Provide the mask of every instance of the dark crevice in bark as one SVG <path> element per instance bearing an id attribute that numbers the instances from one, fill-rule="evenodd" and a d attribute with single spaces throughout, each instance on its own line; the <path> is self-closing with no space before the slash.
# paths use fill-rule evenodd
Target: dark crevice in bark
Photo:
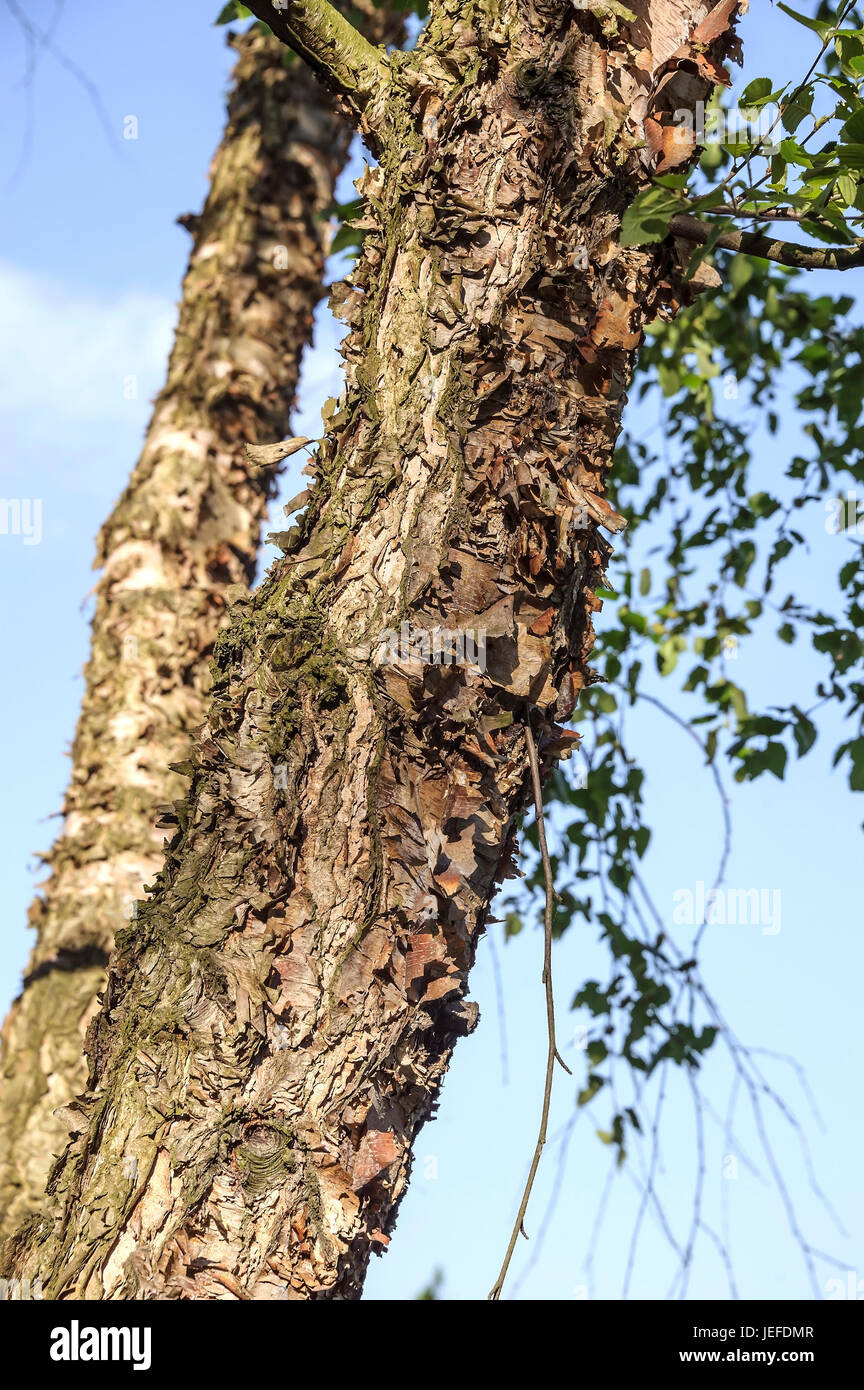
<path id="1" fill-rule="evenodd" d="M 38 981 L 57 971 L 68 972 L 89 969 L 93 967 L 107 969 L 110 954 L 100 947 L 84 947 L 77 950 L 66 949 L 59 951 L 56 956 L 40 962 L 34 969 L 24 976 L 22 983 L 22 993 Z"/>

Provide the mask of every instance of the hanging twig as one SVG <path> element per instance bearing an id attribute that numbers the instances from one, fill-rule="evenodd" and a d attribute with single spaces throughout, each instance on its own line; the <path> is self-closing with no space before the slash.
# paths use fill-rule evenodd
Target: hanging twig
<path id="1" fill-rule="evenodd" d="M 498 1278 L 488 1296 L 489 1301 L 499 1301 L 501 1293 L 519 1234 L 525 1235 L 523 1223 L 546 1138 L 555 1063 L 556 1059 L 568 1074 L 572 1074 L 557 1049 L 555 1032 L 554 999 L 551 964 L 553 915 L 555 893 L 553 876 L 546 838 L 539 764 L 530 719 L 530 710 L 526 716 L 525 731 L 533 792 L 539 845 L 544 870 L 545 892 L 544 927 L 544 960 L 542 980 L 545 989 L 547 1024 L 547 1056 L 540 1127 L 533 1158 L 514 1226 Z"/>

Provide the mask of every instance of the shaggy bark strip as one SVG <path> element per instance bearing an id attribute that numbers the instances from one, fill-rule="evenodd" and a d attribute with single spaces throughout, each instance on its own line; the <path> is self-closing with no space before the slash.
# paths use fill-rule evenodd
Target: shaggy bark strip
<path id="1" fill-rule="evenodd" d="M 45 860 L 51 875 L 29 913 L 37 938 L 22 992 L 4 1027 L 0 1125 L 0 1211 L 9 1230 L 42 1201 L 50 1164 L 65 1142 L 66 1130 L 52 1112 L 86 1084 L 83 1040 L 116 931 L 161 864 L 164 832 L 156 830 L 154 807 L 181 794 L 185 783 L 168 765 L 186 757 L 192 732 L 204 721 L 212 644 L 225 619 L 228 584 L 249 587 L 274 471 L 249 469 L 243 443 L 287 434 L 302 350 L 311 337 L 313 312 L 320 296 L 328 229 L 317 217 L 332 199 L 334 181 L 344 162 L 350 133 L 298 60 L 287 69 L 279 41 L 255 34 L 234 39 L 238 55 L 223 140 L 211 166 L 209 195 L 201 215 L 184 220 L 194 239 L 166 385 L 157 400 L 140 459 L 123 496 L 99 536 L 96 566 L 103 568 L 93 622 L 92 646 L 60 836 Z M 384 19 L 374 17 L 375 33 L 385 33 Z"/>
<path id="2" fill-rule="evenodd" d="M 382 162 L 362 178 L 368 233 L 356 273 L 333 297 L 347 325 L 345 394 L 327 407 L 308 508 L 282 540 L 285 556 L 216 642 L 214 699 L 161 877 L 134 930 L 122 932 L 103 1007 L 90 1032 L 91 1076 L 45 1215 L 20 1233 L 9 1264 L 63 1298 L 357 1298 L 371 1251 L 387 1245 L 410 1170 L 412 1140 L 432 1111 L 456 1039 L 473 1028 L 477 1009 L 465 999 L 471 965 L 497 883 L 511 870 L 516 820 L 531 793 L 524 727 L 530 710 L 545 771 L 575 741 L 561 726 L 591 679 L 592 617 L 610 548 L 597 526 L 619 526 L 602 492 L 644 322 L 673 301 L 672 248 L 621 248 L 620 219 L 657 159 L 644 134 L 705 95 L 734 41 L 728 32 L 735 1 L 637 0 L 631 22 L 619 7 L 576 8 L 566 0 L 435 1 L 417 52 L 391 58 L 387 83 L 364 102 L 362 123 Z M 433 658 L 442 629 L 485 636 L 486 661 L 448 665 Z M 285 29 L 291 31 L 320 0 L 288 5 Z M 413 645 L 394 654 L 394 630 Z"/>

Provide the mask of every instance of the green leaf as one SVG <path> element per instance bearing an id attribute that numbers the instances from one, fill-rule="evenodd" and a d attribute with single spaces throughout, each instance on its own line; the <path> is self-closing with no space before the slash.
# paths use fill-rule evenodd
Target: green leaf
<path id="1" fill-rule="evenodd" d="M 864 141 L 864 107 L 854 113 L 845 123 L 842 128 L 842 133 L 846 141 L 851 142 L 860 142 Z"/>
<path id="2" fill-rule="evenodd" d="M 668 233 L 671 218 L 682 206 L 681 200 L 674 190 L 655 186 L 638 195 L 624 213 L 621 229 L 621 242 L 625 245 L 638 245 L 662 241 Z"/>
<path id="3" fill-rule="evenodd" d="M 633 834 L 634 847 L 639 858 L 642 858 L 647 850 L 651 837 L 651 829 L 647 826 L 640 826 Z"/>
<path id="4" fill-rule="evenodd" d="M 857 180 L 850 175 L 846 174 L 841 174 L 837 180 L 837 187 L 840 194 L 846 207 L 850 207 L 854 206 L 859 186 Z"/>
<path id="5" fill-rule="evenodd" d="M 858 141 L 838 144 L 833 153 L 841 164 L 833 166 L 833 172 L 838 175 L 845 171 L 844 167 L 859 170 L 864 169 L 864 142 Z"/>
<path id="6" fill-rule="evenodd" d="M 755 749 L 748 747 L 741 748 L 740 740 L 729 749 L 730 756 L 736 756 L 741 764 L 735 774 L 736 781 L 753 780 L 768 771 L 780 780 L 784 777 L 788 756 L 787 748 L 781 743 L 770 740 L 763 749 Z"/>
<path id="7" fill-rule="evenodd" d="M 801 24 L 814 31 L 824 39 L 826 35 L 830 33 L 834 27 L 833 23 L 820 21 L 816 19 L 812 19 L 797 12 L 780 0 L 779 1 L 778 7 L 791 17 Z"/>
<path id="8" fill-rule="evenodd" d="M 793 727 L 793 733 L 799 758 L 805 755 L 817 740 L 817 730 L 812 721 L 795 706 L 792 706 L 792 711 L 796 718 Z"/>
<path id="9" fill-rule="evenodd" d="M 852 791 L 864 791 L 864 737 L 860 737 L 848 744 L 848 749 L 851 759 L 851 766 L 849 776 L 849 786 Z"/>
<path id="10" fill-rule="evenodd" d="M 765 77 L 755 79 L 748 84 L 741 96 L 739 104 L 745 108 L 753 107 L 769 98 L 772 93 L 773 85 L 770 79 Z"/>
<path id="11" fill-rule="evenodd" d="M 345 222 L 338 230 L 330 246 L 330 254 L 336 254 L 351 248 L 358 248 L 362 243 L 364 234 L 362 230 L 354 228 Z"/>
<path id="12" fill-rule="evenodd" d="M 523 929 L 524 924 L 520 915 L 514 911 L 510 911 L 505 918 L 505 940 L 508 940 L 518 935 Z"/>
<path id="13" fill-rule="evenodd" d="M 599 711 L 604 714 L 612 714 L 617 708 L 617 701 L 615 696 L 609 691 L 602 689 L 598 689 L 594 695 L 594 701 Z"/>
<path id="14" fill-rule="evenodd" d="M 795 96 L 789 103 L 782 107 L 781 120 L 783 128 L 791 134 L 794 134 L 801 122 L 811 113 L 814 96 L 812 89 L 806 89 Z"/>
<path id="15" fill-rule="evenodd" d="M 673 672 L 677 664 L 680 652 L 686 645 L 683 639 L 677 636 L 673 636 L 665 639 L 659 644 L 657 654 L 657 666 L 661 675 L 668 676 Z"/>
<path id="16" fill-rule="evenodd" d="M 233 21 L 251 17 L 253 12 L 237 0 L 228 0 L 219 14 L 214 25 L 225 25 Z"/>
<path id="17" fill-rule="evenodd" d="M 594 1074 L 590 1074 L 588 1080 L 587 1085 L 578 1093 L 577 1100 L 577 1104 L 581 1107 L 590 1103 L 600 1090 L 605 1083 L 604 1079 Z"/>

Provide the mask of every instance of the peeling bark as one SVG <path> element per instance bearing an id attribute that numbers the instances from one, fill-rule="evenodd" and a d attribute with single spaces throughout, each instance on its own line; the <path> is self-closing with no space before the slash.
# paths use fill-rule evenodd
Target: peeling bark
<path id="1" fill-rule="evenodd" d="M 227 127 L 211 166 L 209 194 L 201 216 L 182 218 L 194 237 L 167 380 L 156 402 L 140 459 L 98 542 L 99 582 L 83 704 L 74 744 L 62 833 L 45 859 L 51 874 L 29 912 L 37 937 L 22 991 L 5 1023 L 0 1104 L 0 1212 L 10 1230 L 43 1199 L 48 1171 L 67 1134 L 52 1112 L 86 1083 L 83 1043 L 116 930 L 161 864 L 163 832 L 155 829 L 154 806 L 180 795 L 184 782 L 168 765 L 186 757 L 190 738 L 205 716 L 213 642 L 227 619 L 226 594 L 231 583 L 247 590 L 253 575 L 260 531 L 276 470 L 249 468 L 243 442 L 287 434 L 302 350 L 311 337 L 313 313 L 320 294 L 328 228 L 316 217 L 332 200 L 334 181 L 345 161 L 350 133 L 299 62 L 287 69 L 281 44 L 256 34 L 233 40 L 239 55 L 229 101 Z"/>
<path id="2" fill-rule="evenodd" d="M 734 3 L 634 0 L 635 23 L 556 0 L 435 3 L 417 53 L 392 61 L 389 87 L 363 114 L 376 125 L 381 167 L 364 175 L 368 232 L 358 269 L 333 300 L 348 325 L 345 394 L 329 408 L 308 509 L 282 539 L 285 556 L 218 638 L 210 718 L 190 764 L 191 787 L 171 812 L 176 828 L 163 871 L 134 931 L 122 931 L 103 1007 L 90 1032 L 91 1078 L 42 1218 L 20 1233 L 9 1264 L 63 1298 L 357 1298 L 371 1251 L 386 1245 L 409 1174 L 413 1139 L 432 1111 L 456 1039 L 474 1026 L 477 1009 L 466 1000 L 469 973 L 497 883 L 511 871 L 516 821 L 530 794 L 524 723 L 531 716 L 545 771 L 575 742 L 563 728 L 591 672 L 592 618 L 610 549 L 598 526 L 618 524 L 602 494 L 642 328 L 662 305 L 674 308 L 672 248 L 622 248 L 619 221 L 656 160 L 644 127 L 705 96 L 729 48 Z M 439 630 L 485 633 L 486 662 L 450 664 L 429 660 Z M 413 650 L 393 658 L 392 631 L 414 634 Z"/>

